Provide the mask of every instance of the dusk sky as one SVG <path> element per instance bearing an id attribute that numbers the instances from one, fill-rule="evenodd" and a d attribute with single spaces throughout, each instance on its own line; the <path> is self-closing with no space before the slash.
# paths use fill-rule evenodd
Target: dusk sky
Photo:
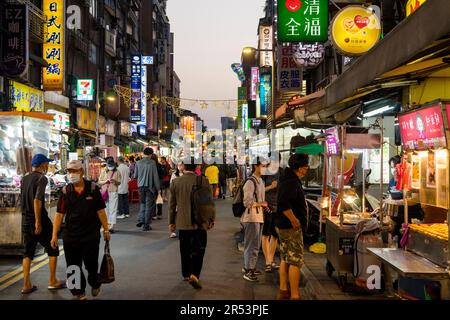
<path id="1" fill-rule="evenodd" d="M 257 47 L 257 31 L 259 19 L 263 17 L 264 0 L 169 0 L 167 11 L 171 26 L 171 30 L 175 35 L 175 70 L 181 80 L 181 98 L 204 99 L 237 99 L 237 88 L 239 84 L 237 77 L 232 71 L 230 65 L 236 62 L 240 62 L 242 48 L 246 46 Z M 227 107 L 209 106 L 203 111 L 195 101 L 188 109 L 198 114 L 205 120 L 205 124 L 210 128 L 220 129 L 220 116 L 226 115 Z M 233 116 L 235 115 L 235 103 L 232 108 Z"/>

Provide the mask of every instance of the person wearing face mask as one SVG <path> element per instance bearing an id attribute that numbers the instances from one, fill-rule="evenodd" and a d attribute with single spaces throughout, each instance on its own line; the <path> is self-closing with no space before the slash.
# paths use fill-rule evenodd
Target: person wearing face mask
<path id="1" fill-rule="evenodd" d="M 278 205 L 275 220 L 276 229 L 279 236 L 280 246 L 280 254 L 281 262 L 279 271 L 280 277 L 280 287 L 277 299 L 282 300 L 287 299 L 296 300 L 300 300 L 299 290 L 300 272 L 303 265 L 303 252 L 304 248 L 303 241 L 303 232 L 307 226 L 307 213 L 308 209 L 301 182 L 301 178 L 305 177 L 309 169 L 309 157 L 305 154 L 293 154 L 290 158 L 288 163 L 289 167 L 285 169 L 283 176 L 280 179 L 277 200 Z"/>
<path id="2" fill-rule="evenodd" d="M 114 226 L 116 223 L 118 208 L 118 189 L 122 179 L 120 171 L 117 168 L 114 159 L 111 157 L 106 160 L 106 168 L 101 174 L 98 182 L 104 192 L 107 190 L 108 196 L 106 202 L 106 210 L 108 217 L 109 229 L 111 233 L 114 233 Z"/>
<path id="3" fill-rule="evenodd" d="M 51 245 L 52 231 L 53 226 L 45 206 L 45 191 L 49 180 L 44 176 L 48 169 L 48 165 L 51 160 L 42 154 L 36 154 L 32 160 L 32 172 L 24 176 L 21 183 L 22 230 L 25 250 L 23 258 L 23 270 L 24 284 L 22 290 L 22 294 L 30 294 L 38 288 L 32 285 L 30 279 L 30 270 L 31 262 L 34 257 L 37 244 L 40 243 L 46 250 L 49 257 L 50 277 L 48 288 L 50 290 L 60 289 L 65 287 L 63 282 L 56 279 L 56 274 L 57 258 L 59 255 L 58 247 L 53 248 Z"/>
<path id="4" fill-rule="evenodd" d="M 103 237 L 105 241 L 110 241 L 110 235 L 107 216 L 105 210 L 105 205 L 99 187 L 93 182 L 84 179 L 84 173 L 82 161 L 77 160 L 73 160 L 68 163 L 67 167 L 69 184 L 64 187 L 58 202 L 51 243 L 52 247 L 57 248 L 58 242 L 58 233 L 63 219 L 65 216 L 65 227 L 63 233 L 63 243 L 67 267 L 72 266 L 78 266 L 81 273 L 81 287 L 72 289 L 71 292 L 76 299 L 81 300 L 85 300 L 86 279 L 82 267 L 83 262 L 88 272 L 88 282 L 92 289 L 91 292 L 94 297 L 100 293 L 100 284 L 98 281 L 98 265 L 100 238 L 100 228 L 103 227 Z"/>

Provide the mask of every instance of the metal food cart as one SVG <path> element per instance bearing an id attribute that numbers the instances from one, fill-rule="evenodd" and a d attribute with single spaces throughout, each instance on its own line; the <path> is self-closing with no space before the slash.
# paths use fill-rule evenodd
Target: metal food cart
<path id="1" fill-rule="evenodd" d="M 405 211 L 404 220 L 404 232 L 401 249 L 369 249 L 371 253 L 385 264 L 386 270 L 393 270 L 404 282 L 416 283 L 422 285 L 425 278 L 440 289 L 439 297 L 446 300 L 450 299 L 450 276 L 449 229 L 448 225 L 450 220 L 449 201 L 449 136 L 450 102 L 437 101 L 399 115 L 399 122 L 405 154 L 400 169 L 402 173 L 401 186 L 403 190 Z M 424 221 L 412 223 L 408 211 L 409 203 L 419 203 L 425 210 Z M 404 298 L 418 299 L 431 298 L 426 286 L 423 291 L 425 297 L 417 297 L 399 284 L 398 295 Z M 386 286 L 392 285 L 387 282 Z"/>
<path id="2" fill-rule="evenodd" d="M 369 133 L 369 127 L 339 126 L 327 130 L 325 161 L 326 187 L 324 191 L 326 222 L 326 235 L 327 257 L 326 269 L 328 276 L 332 276 L 333 272 L 337 272 L 338 282 L 342 291 L 346 291 L 348 280 L 348 274 L 353 274 L 354 268 L 354 244 L 356 235 L 356 223 L 370 218 L 371 214 L 367 213 L 365 172 L 364 165 L 362 165 L 362 194 L 360 195 L 361 203 L 357 204 L 355 202 L 359 197 L 355 185 L 351 186 L 351 180 L 355 179 L 357 163 L 359 156 L 349 151 L 368 149 L 380 149 L 382 167 L 383 161 L 383 130 L 378 121 L 371 129 L 381 130 L 381 134 Z M 382 190 L 383 186 L 381 178 L 380 189 Z M 384 173 L 381 167 L 380 174 Z"/>

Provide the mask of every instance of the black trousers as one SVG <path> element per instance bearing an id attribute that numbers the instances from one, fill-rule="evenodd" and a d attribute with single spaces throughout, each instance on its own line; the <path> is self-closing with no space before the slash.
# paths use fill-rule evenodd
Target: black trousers
<path id="1" fill-rule="evenodd" d="M 98 269 L 99 247 L 99 240 L 84 242 L 64 241 L 64 249 L 67 266 L 68 269 L 71 266 L 78 266 L 81 278 L 81 288 L 76 288 L 70 290 L 73 295 L 85 294 L 86 285 L 86 281 L 82 266 L 83 262 L 88 273 L 88 283 L 93 288 L 98 288 L 102 285 L 98 281 Z M 68 278 L 72 275 L 71 274 L 67 274 Z"/>
<path id="2" fill-rule="evenodd" d="M 181 255 L 182 277 L 189 277 L 193 275 L 200 279 L 200 274 L 202 269 L 203 261 L 204 256 L 207 244 L 207 231 L 202 229 L 195 230 L 179 230 L 180 250 Z"/>
<path id="3" fill-rule="evenodd" d="M 119 194 L 118 197 L 118 215 L 129 215 L 129 207 L 128 194 Z"/>
<path id="4" fill-rule="evenodd" d="M 163 204 L 157 204 L 157 216 L 162 217 L 162 212 Z"/>

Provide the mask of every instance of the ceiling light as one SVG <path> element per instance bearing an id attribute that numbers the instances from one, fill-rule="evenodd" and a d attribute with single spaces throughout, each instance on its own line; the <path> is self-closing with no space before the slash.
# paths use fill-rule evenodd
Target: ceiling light
<path id="1" fill-rule="evenodd" d="M 366 118 L 374 116 L 380 114 L 384 113 L 386 111 L 394 109 L 394 107 L 388 105 L 381 108 L 374 110 L 368 112 L 363 114 L 363 117 Z"/>

